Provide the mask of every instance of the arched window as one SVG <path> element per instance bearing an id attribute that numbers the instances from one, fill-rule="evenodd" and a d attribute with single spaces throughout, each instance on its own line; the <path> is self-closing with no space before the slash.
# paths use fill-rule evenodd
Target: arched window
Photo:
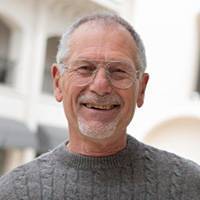
<path id="1" fill-rule="evenodd" d="M 10 83 L 9 77 L 9 73 L 11 72 L 13 66 L 13 62 L 9 59 L 9 54 L 11 31 L 9 27 L 0 19 L 0 83 L 6 84 Z"/>
<path id="2" fill-rule="evenodd" d="M 53 89 L 51 77 L 50 70 L 51 65 L 56 62 L 56 57 L 57 49 L 59 42 L 60 37 L 54 36 L 56 37 L 52 37 L 48 38 L 47 42 L 46 53 L 45 64 L 43 80 L 42 90 L 44 93 L 53 94 Z"/>

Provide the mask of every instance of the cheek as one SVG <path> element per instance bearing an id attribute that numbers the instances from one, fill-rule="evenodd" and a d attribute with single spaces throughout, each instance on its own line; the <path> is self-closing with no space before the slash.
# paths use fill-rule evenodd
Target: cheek
<path id="1" fill-rule="evenodd" d="M 73 105 L 75 100 L 74 97 L 75 99 L 74 95 L 75 97 L 75 92 L 72 92 L 76 90 L 73 90 L 73 85 L 72 87 L 69 83 L 65 83 L 64 85 L 63 83 L 63 104 L 65 112 L 65 114 L 68 120 L 70 120 L 71 116 L 73 113 L 74 108 L 73 108 L 74 106 Z"/>
<path id="2" fill-rule="evenodd" d="M 68 121 L 74 121 L 76 118 L 77 112 L 79 108 L 79 104 L 78 106 L 77 101 L 78 97 L 82 90 L 82 88 L 71 85 L 73 84 L 67 83 L 66 83 L 63 88 L 64 88 L 63 100 L 63 104 L 65 112 L 66 118 L 67 116 Z"/>
<path id="3" fill-rule="evenodd" d="M 129 119 L 132 118 L 133 114 L 134 114 L 136 102 L 134 97 L 133 99 L 132 97 L 128 99 L 127 97 L 127 108 L 126 106 L 127 112 L 126 110 L 127 114 L 127 115 Z"/>
<path id="4" fill-rule="evenodd" d="M 125 116 L 125 118 L 129 123 L 132 118 L 135 110 L 136 104 L 136 96 L 137 96 L 133 90 L 133 89 L 127 92 L 127 93 L 123 95 L 124 103 L 124 107 L 123 112 Z"/>

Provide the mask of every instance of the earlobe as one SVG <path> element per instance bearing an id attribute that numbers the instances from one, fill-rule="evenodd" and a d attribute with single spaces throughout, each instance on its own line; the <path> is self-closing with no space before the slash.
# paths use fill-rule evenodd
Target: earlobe
<path id="1" fill-rule="evenodd" d="M 60 102 L 61 102 L 63 98 L 62 94 L 61 85 L 61 79 L 60 81 L 61 75 L 60 76 L 59 66 L 58 68 L 57 64 L 53 64 L 51 67 L 51 76 L 53 81 L 53 85 L 54 95 L 57 101 Z"/>
<path id="2" fill-rule="evenodd" d="M 149 75 L 148 73 L 144 73 L 142 76 L 142 77 L 139 84 L 140 84 L 139 87 L 139 89 L 137 101 L 137 106 L 140 107 L 143 105 L 144 101 L 145 93 L 147 84 L 149 79 Z"/>

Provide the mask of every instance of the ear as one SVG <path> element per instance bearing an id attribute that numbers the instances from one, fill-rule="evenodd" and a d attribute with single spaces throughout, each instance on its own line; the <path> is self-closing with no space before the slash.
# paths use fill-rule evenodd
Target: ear
<path id="1" fill-rule="evenodd" d="M 54 95 L 57 101 L 60 102 L 61 102 L 63 98 L 61 86 L 61 76 L 60 72 L 59 67 L 57 64 L 53 64 L 51 67 L 51 76 L 53 81 L 53 85 Z"/>
<path id="2" fill-rule="evenodd" d="M 143 73 L 139 83 L 139 88 L 137 100 L 137 106 L 140 107 L 143 105 L 144 101 L 146 87 L 149 79 L 149 74 L 147 73 Z"/>

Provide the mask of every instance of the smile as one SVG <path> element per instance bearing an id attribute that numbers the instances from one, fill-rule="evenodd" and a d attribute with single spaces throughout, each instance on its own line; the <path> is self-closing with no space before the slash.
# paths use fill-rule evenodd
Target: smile
<path id="1" fill-rule="evenodd" d="M 90 109 L 105 110 L 111 110 L 119 106 L 120 105 L 102 105 L 87 103 L 83 104 L 84 106 Z"/>

